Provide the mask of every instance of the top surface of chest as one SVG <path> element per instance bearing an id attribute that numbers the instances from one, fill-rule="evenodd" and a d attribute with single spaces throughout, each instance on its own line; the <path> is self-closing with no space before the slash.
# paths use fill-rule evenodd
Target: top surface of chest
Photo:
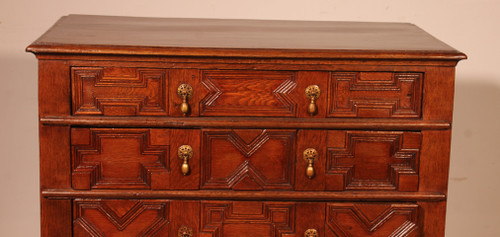
<path id="1" fill-rule="evenodd" d="M 26 50 L 37 53 L 117 54 L 136 55 L 190 56 L 282 57 L 317 58 L 368 58 L 395 59 L 399 58 L 453 60 L 464 59 L 465 55 L 433 37 L 413 24 L 401 23 L 332 22 L 310 21 L 233 20 L 211 19 L 179 19 L 70 15 L 62 18 L 48 31 L 30 46 Z"/>

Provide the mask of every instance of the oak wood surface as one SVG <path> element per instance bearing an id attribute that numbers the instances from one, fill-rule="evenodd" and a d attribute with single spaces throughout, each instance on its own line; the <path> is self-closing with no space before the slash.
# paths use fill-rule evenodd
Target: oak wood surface
<path id="1" fill-rule="evenodd" d="M 27 49 L 39 58 L 40 179 L 42 236 L 179 236 L 179 231 L 196 236 L 266 236 L 297 237 L 314 228 L 319 236 L 444 236 L 454 89 L 455 64 L 466 56 L 411 24 L 403 23 L 320 22 L 200 19 L 169 19 L 70 15 L 63 18 Z M 181 84 L 191 84 L 194 95 L 187 100 L 190 111 L 184 115 L 180 109 L 182 100 L 176 93 Z M 188 160 L 190 171 L 186 176 L 181 172 L 182 160 L 176 155 L 181 145 L 191 145 L 194 155 Z M 305 172 L 307 165 L 302 153 L 308 148 L 317 149 L 318 158 L 313 165 L 316 174 L 309 178 Z M 317 84 L 321 91 L 319 98 L 313 101 L 305 95 L 306 87 Z M 307 110 L 312 102 L 318 107 L 315 114 Z"/>
<path id="2" fill-rule="evenodd" d="M 420 200 L 425 201 L 442 201 L 446 199 L 446 195 L 438 192 L 407 192 L 385 191 L 374 192 L 372 191 L 352 191 L 346 192 L 324 191 L 289 191 L 285 190 L 271 191 L 266 190 L 257 192 L 251 191 L 215 190 L 158 190 L 154 191 L 146 190 L 95 190 L 87 191 L 83 190 L 61 189 L 45 189 L 41 191 L 42 197 L 53 199 L 67 199 L 87 197 L 92 198 L 144 198 L 193 199 L 222 200 L 260 200 L 303 201 L 320 201 L 318 202 L 330 201 L 416 201 Z"/>
<path id="3" fill-rule="evenodd" d="M 63 53 L 157 55 L 216 56 L 266 57 L 341 58 L 371 58 L 375 57 L 388 58 L 409 58 L 455 60 L 464 59 L 465 55 L 438 40 L 414 25 L 405 23 L 325 22 L 250 20 L 192 19 L 174 19 L 70 15 L 61 18 L 50 30 L 26 49 L 36 53 Z"/>
<path id="4" fill-rule="evenodd" d="M 353 119 L 347 118 L 323 119 L 317 118 L 313 120 L 301 118 L 267 118 L 233 117 L 229 118 L 219 117 L 210 118 L 178 117 L 99 117 L 73 116 L 45 116 L 40 118 L 41 123 L 47 125 L 66 125 L 81 126 L 104 127 L 167 127 L 190 128 L 201 128 L 205 127 L 222 128 L 232 127 L 237 128 L 293 128 L 316 129 L 359 129 L 382 130 L 446 130 L 452 126 L 449 122 L 437 120 L 424 120 L 372 119 Z"/>

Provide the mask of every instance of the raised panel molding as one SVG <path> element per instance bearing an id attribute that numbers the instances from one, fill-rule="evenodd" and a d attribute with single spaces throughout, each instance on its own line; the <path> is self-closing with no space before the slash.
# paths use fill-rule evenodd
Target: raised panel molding
<path id="1" fill-rule="evenodd" d="M 416 118 L 420 117 L 421 111 L 422 89 L 423 73 L 382 72 L 333 72 L 331 76 L 330 88 L 331 98 L 329 104 L 328 117 L 359 117 L 396 118 Z"/>
<path id="2" fill-rule="evenodd" d="M 214 201 L 210 202 L 202 202 L 201 219 L 201 230 L 202 236 L 223 237 L 251 237 L 255 236 L 266 237 L 277 237 L 294 236 L 295 222 L 295 207 L 294 203 L 266 202 L 238 202 L 222 201 L 218 202 Z"/>
<path id="3" fill-rule="evenodd" d="M 419 157 L 422 138 L 421 132 L 386 132 L 364 131 L 329 131 L 328 136 L 327 161 L 327 190 L 385 190 L 418 191 L 418 184 Z"/>
<path id="4" fill-rule="evenodd" d="M 327 226 L 336 236 L 343 237 L 368 236 L 379 237 L 393 237 L 418 236 L 419 229 L 418 222 L 418 205 L 409 203 L 393 204 L 389 204 L 379 203 L 375 204 L 357 203 L 332 203 L 327 205 Z"/>
<path id="5" fill-rule="evenodd" d="M 270 71 L 218 70 L 214 71 L 208 70 L 202 71 L 201 82 L 209 92 L 200 102 L 200 116 L 273 116 L 296 117 L 296 112 L 297 102 L 289 95 L 297 86 L 295 79 L 295 73 L 286 71 Z"/>
<path id="6" fill-rule="evenodd" d="M 208 189 L 260 190 L 271 189 L 292 189 L 293 181 L 295 138 L 295 130 L 243 130 L 203 130 L 202 155 L 204 158 L 202 161 L 202 189 Z"/>
<path id="7" fill-rule="evenodd" d="M 71 67 L 73 93 L 72 97 L 73 103 L 73 114 L 78 115 L 147 115 L 151 116 L 158 115 L 168 115 L 168 105 L 167 101 L 168 87 L 168 83 L 166 70 L 162 69 L 98 67 Z"/>
<path id="8" fill-rule="evenodd" d="M 169 222 L 169 201 L 165 200 L 112 200 L 90 199 L 77 199 L 74 201 L 73 222 L 73 236 L 78 237 L 85 237 L 90 236 L 94 237 L 117 236 L 135 236 L 139 237 L 154 236 L 160 232 L 164 234 L 168 233 L 166 229 Z"/>
<path id="9" fill-rule="evenodd" d="M 74 128 L 71 130 L 72 146 L 72 186 L 76 189 L 122 188 L 149 189 L 168 189 L 170 168 L 169 165 L 169 144 L 161 139 L 169 136 L 169 130 L 165 129 L 98 129 Z"/>

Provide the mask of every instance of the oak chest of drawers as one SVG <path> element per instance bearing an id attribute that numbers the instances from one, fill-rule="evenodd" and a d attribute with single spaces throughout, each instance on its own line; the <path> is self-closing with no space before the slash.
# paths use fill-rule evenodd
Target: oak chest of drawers
<path id="1" fill-rule="evenodd" d="M 397 236 L 444 236 L 455 67 L 465 55 L 437 40 L 414 25 L 398 23 L 369 23 L 137 18 L 71 15 L 62 18 L 45 34 L 26 49 L 36 54 L 39 61 L 40 170 L 42 236 L 215 236 L 236 237 Z"/>

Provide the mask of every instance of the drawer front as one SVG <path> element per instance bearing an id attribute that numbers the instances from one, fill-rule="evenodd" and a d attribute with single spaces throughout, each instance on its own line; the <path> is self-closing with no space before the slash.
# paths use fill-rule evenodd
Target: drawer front
<path id="1" fill-rule="evenodd" d="M 181 129 L 130 129 L 98 128 L 71 128 L 72 169 L 72 188 L 77 189 L 199 189 L 199 130 Z M 181 167 L 184 162 L 178 155 L 179 147 L 189 144 L 193 152 L 188 161 L 190 175 L 183 175 Z"/>
<path id="2" fill-rule="evenodd" d="M 290 237 L 294 236 L 317 237 L 352 236 L 372 236 L 376 237 L 397 236 L 420 236 L 422 229 L 422 218 L 419 213 L 427 211 L 415 203 L 397 203 L 371 202 L 367 203 L 335 202 L 330 203 L 316 202 L 236 201 L 205 201 L 142 199 L 74 199 L 73 204 L 73 236 L 171 236 L 191 237 L 195 236 L 206 237 Z"/>
<path id="3" fill-rule="evenodd" d="M 72 188 L 77 189 L 147 189 L 151 190 L 184 189 L 278 190 L 320 190 L 343 191 L 367 190 L 378 191 L 417 191 L 419 182 L 419 165 L 422 136 L 421 132 L 385 131 L 309 130 L 263 129 L 130 129 L 105 128 L 71 128 L 72 169 Z M 183 156 L 185 149 L 189 149 L 188 157 Z M 309 161 L 307 155 L 313 155 L 315 160 Z"/>
<path id="4" fill-rule="evenodd" d="M 403 72 L 332 72 L 330 80 L 330 93 L 328 113 L 327 117 L 354 117 L 377 118 L 419 118 L 421 115 L 423 73 Z"/>
<path id="5" fill-rule="evenodd" d="M 188 237 L 193 236 L 199 236 L 198 230 L 200 205 L 198 201 L 148 200 L 131 200 L 109 199 L 75 199 L 73 202 L 73 237 L 79 237 L 98 236 L 102 237 L 121 236 L 159 236 L 163 237 L 174 236 Z M 188 235 L 179 235 L 183 233 Z"/>
<path id="6" fill-rule="evenodd" d="M 320 190 L 343 191 L 367 190 L 378 191 L 418 191 L 419 181 L 419 168 L 420 152 L 422 144 L 422 133 L 418 132 L 390 131 L 359 131 L 337 130 L 300 130 L 298 134 L 298 147 L 296 167 L 297 176 L 295 190 Z M 306 172 L 309 166 L 302 152 L 313 148 L 316 152 L 316 160 L 310 165 L 315 171 L 314 177 L 307 177 Z"/>
<path id="7" fill-rule="evenodd" d="M 168 70 L 161 69 L 124 67 L 71 67 L 72 87 L 72 106 L 74 115 L 114 115 L 125 116 L 142 115 L 146 116 L 163 115 L 168 115 Z"/>
<path id="8" fill-rule="evenodd" d="M 383 190 L 418 191 L 418 177 L 419 157 L 422 138 L 421 133 L 417 132 L 395 132 L 361 131 L 328 131 L 327 138 L 326 171 L 326 190 Z"/>
<path id="9" fill-rule="evenodd" d="M 201 152 L 202 156 L 201 185 L 201 189 L 222 189 L 245 190 L 293 189 L 295 146 L 295 142 L 296 130 L 252 129 L 202 129 L 202 148 Z"/>
<path id="10" fill-rule="evenodd" d="M 371 236 L 376 237 L 399 236 L 419 236 L 420 229 L 419 224 L 419 205 L 411 203 L 328 203 L 326 209 L 326 236 Z"/>
<path id="11" fill-rule="evenodd" d="M 291 94 L 297 88 L 296 75 L 294 72 L 284 71 L 257 71 L 239 70 L 235 71 L 227 70 L 205 70 L 201 72 L 201 82 L 209 92 L 204 97 L 200 102 L 200 116 L 271 116 L 296 117 L 297 101 Z"/>

